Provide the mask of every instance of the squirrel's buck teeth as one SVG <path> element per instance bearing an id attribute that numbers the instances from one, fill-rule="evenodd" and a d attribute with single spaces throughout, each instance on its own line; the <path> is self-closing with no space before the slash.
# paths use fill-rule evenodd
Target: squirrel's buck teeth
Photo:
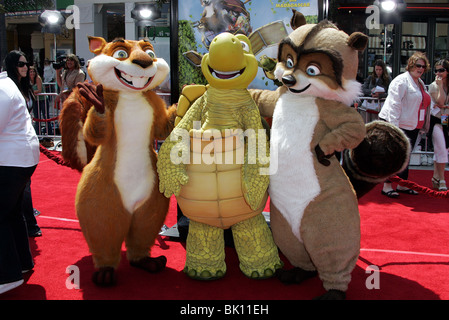
<path id="1" fill-rule="evenodd" d="M 135 77 L 128 74 L 124 72 L 121 72 L 121 77 L 127 81 L 130 85 L 132 83 L 133 86 L 137 88 L 143 88 L 146 84 L 148 82 L 148 78 L 142 77 Z"/>

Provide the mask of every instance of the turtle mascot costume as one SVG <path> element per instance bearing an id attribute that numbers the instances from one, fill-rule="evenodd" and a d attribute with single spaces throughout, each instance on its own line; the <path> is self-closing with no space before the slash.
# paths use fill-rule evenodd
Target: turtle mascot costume
<path id="1" fill-rule="evenodd" d="M 224 229 L 231 228 L 242 272 L 248 277 L 258 279 L 271 277 L 282 264 L 270 230 L 262 214 L 267 200 L 269 156 L 269 144 L 263 128 L 259 110 L 248 92 L 247 87 L 257 75 L 258 63 L 251 50 L 251 44 L 246 36 L 223 33 L 213 39 L 208 52 L 203 58 L 201 65 L 202 71 L 209 84 L 207 89 L 203 86 L 187 86 L 188 90 L 202 90 L 202 95 L 185 111 L 178 106 L 178 116 L 182 117 L 173 131 L 163 144 L 159 153 L 158 170 L 160 181 L 160 190 L 167 198 L 174 194 L 182 211 L 190 220 L 186 249 L 186 263 L 184 271 L 189 277 L 202 280 L 218 279 L 226 274 Z M 188 92 L 183 92 L 182 98 L 189 97 Z M 193 96 L 199 96 L 197 91 Z M 263 154 L 258 150 L 264 150 Z"/>

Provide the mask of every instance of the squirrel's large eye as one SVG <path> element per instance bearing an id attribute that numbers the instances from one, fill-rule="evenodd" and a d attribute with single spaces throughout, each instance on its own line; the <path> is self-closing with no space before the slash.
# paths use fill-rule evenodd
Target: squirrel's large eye
<path id="1" fill-rule="evenodd" d="M 128 54 L 127 51 L 123 50 L 124 49 L 120 49 L 116 51 L 115 51 L 113 55 L 113 58 L 120 59 L 124 59 L 128 58 Z"/>
<path id="2" fill-rule="evenodd" d="M 285 64 L 287 68 L 292 69 L 294 67 L 294 63 L 292 59 L 290 57 L 286 60 Z"/>
<path id="3" fill-rule="evenodd" d="M 150 57 L 154 59 L 156 56 L 154 52 L 150 49 L 146 49 L 145 51 Z"/>
<path id="4" fill-rule="evenodd" d="M 309 65 L 306 70 L 306 73 L 311 76 L 316 76 L 320 74 L 321 72 L 319 68 L 317 66 L 313 65 Z"/>

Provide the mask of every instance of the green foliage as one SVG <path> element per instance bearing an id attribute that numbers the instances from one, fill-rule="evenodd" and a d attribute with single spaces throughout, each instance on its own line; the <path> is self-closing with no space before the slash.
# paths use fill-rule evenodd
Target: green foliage
<path id="1" fill-rule="evenodd" d="M 163 4 L 168 3 L 169 3 L 169 0 L 153 0 L 157 7 L 162 8 Z"/>
<path id="2" fill-rule="evenodd" d="M 53 0 L 4 0 L 4 11 L 7 12 L 14 12 L 31 11 L 36 10 L 49 9 L 54 8 L 54 4 Z"/>
<path id="3" fill-rule="evenodd" d="M 178 46 L 179 54 L 179 92 L 181 92 L 184 85 L 195 84 L 208 84 L 202 73 L 200 68 L 193 66 L 182 54 L 186 52 L 192 50 L 197 51 L 197 45 L 195 41 L 194 31 L 189 21 L 183 20 L 179 20 L 178 28 L 179 32 Z"/>
<path id="4" fill-rule="evenodd" d="M 309 15 L 305 16 L 305 17 L 307 24 L 317 24 L 318 22 L 318 16 L 316 15 Z"/>

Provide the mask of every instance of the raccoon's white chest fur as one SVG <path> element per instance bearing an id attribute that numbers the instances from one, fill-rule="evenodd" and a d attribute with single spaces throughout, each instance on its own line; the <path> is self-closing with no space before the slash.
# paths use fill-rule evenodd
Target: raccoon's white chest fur
<path id="1" fill-rule="evenodd" d="M 319 116 L 319 111 L 314 97 L 301 97 L 287 93 L 281 96 L 276 105 L 274 112 L 270 143 L 271 147 L 271 163 L 277 160 L 272 158 L 277 156 L 278 166 L 277 172 L 270 176 L 269 192 L 271 200 L 280 211 L 290 225 L 295 236 L 302 242 L 300 231 L 301 222 L 305 209 L 309 204 L 320 192 L 320 187 L 313 163 L 313 157 L 310 145 Z M 276 147 L 279 152 L 272 152 Z"/>
<path id="2" fill-rule="evenodd" d="M 155 178 L 155 173 L 152 166 L 149 149 L 150 143 L 150 132 L 153 120 L 153 110 L 145 98 L 140 94 L 127 94 L 121 93 L 118 102 L 114 117 L 117 140 L 117 154 L 116 165 L 114 175 L 114 181 L 120 193 L 125 208 L 132 213 L 143 203 L 148 199 L 151 194 Z"/>

